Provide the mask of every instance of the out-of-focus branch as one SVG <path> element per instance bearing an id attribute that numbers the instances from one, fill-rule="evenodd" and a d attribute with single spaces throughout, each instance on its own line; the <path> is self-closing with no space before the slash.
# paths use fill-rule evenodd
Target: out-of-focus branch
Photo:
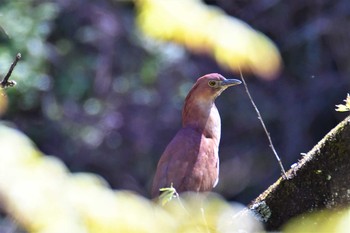
<path id="1" fill-rule="evenodd" d="M 10 77 L 13 71 L 13 70 L 17 64 L 20 59 L 21 59 L 21 55 L 22 54 L 18 53 L 17 54 L 14 61 L 11 65 L 9 70 L 8 71 L 6 75 L 2 81 L 0 83 L 1 88 L 3 88 L 12 87 L 16 85 L 16 82 L 12 80 L 9 80 Z"/>

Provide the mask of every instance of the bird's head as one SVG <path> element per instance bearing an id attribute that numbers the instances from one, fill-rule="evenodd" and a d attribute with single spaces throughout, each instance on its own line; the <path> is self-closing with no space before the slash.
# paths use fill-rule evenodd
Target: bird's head
<path id="1" fill-rule="evenodd" d="M 201 130 L 206 132 L 206 134 L 219 140 L 220 136 L 220 117 L 214 103 L 215 99 L 226 89 L 231 86 L 239 85 L 241 81 L 234 79 L 227 79 L 221 75 L 216 73 L 212 73 L 203 76 L 198 79 L 190 91 L 186 98 L 184 106 L 182 115 L 183 121 L 183 126 L 189 126 L 196 127 Z"/>
<path id="2" fill-rule="evenodd" d="M 212 73 L 203 76 L 199 78 L 192 88 L 191 92 L 193 92 L 192 94 L 196 95 L 196 98 L 204 98 L 208 100 L 215 100 L 215 98 L 219 96 L 224 90 L 231 86 L 233 86 L 241 84 L 241 81 L 236 79 L 227 79 L 221 75 L 217 73 Z"/>

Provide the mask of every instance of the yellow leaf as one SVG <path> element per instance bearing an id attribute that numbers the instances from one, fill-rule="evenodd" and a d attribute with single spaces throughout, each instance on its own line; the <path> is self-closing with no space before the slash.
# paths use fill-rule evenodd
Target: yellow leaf
<path id="1" fill-rule="evenodd" d="M 341 105 L 336 105 L 337 108 L 335 110 L 339 112 L 345 112 L 350 110 L 346 105 L 340 104 Z"/>
<path id="2" fill-rule="evenodd" d="M 347 233 L 349 230 L 350 224 L 349 220 L 350 216 L 350 210 L 348 209 L 339 211 L 329 210 L 322 210 L 312 213 L 300 216 L 297 217 L 291 220 L 283 227 L 282 232 L 289 233 L 294 233 L 315 232 L 322 232 L 343 233 Z"/>
<path id="3" fill-rule="evenodd" d="M 348 94 L 347 93 L 347 98 L 344 100 L 345 104 L 346 105 L 342 104 L 336 105 L 336 109 L 335 110 L 339 112 L 343 112 L 350 111 L 350 95 Z"/>
<path id="4" fill-rule="evenodd" d="M 344 100 L 348 109 L 350 109 L 350 95 L 348 94 L 347 93 L 347 98 Z"/>
<path id="5" fill-rule="evenodd" d="M 197 0 L 136 0 L 138 12 L 137 23 L 141 30 L 148 36 L 161 40 L 175 42 L 183 45 L 194 52 L 207 53 L 211 54 L 219 64 L 234 71 L 241 69 L 246 71 L 250 71 L 257 75 L 267 79 L 275 78 L 281 67 L 281 57 L 277 48 L 266 36 L 250 27 L 249 25 L 236 18 L 226 15 L 223 11 L 216 7 L 208 6 Z"/>
<path id="6" fill-rule="evenodd" d="M 5 113 L 7 108 L 8 100 L 6 93 L 4 92 L 2 88 L 0 88 L 0 116 L 4 114 Z"/>
<path id="7" fill-rule="evenodd" d="M 184 232 L 261 232 L 261 225 L 249 216 L 242 218 L 232 218 L 243 207 L 235 208 L 216 195 L 208 194 L 192 193 L 185 195 L 181 201 L 173 186 L 162 189 L 166 194 L 166 200 L 175 196 L 177 201 L 172 201 L 163 207 L 145 198 L 131 192 L 111 189 L 103 178 L 94 174 L 82 173 L 71 173 L 59 159 L 51 156 L 43 156 L 28 138 L 20 132 L 0 123 L 0 187 L 1 205 L 8 215 L 12 216 L 22 228 L 31 233 L 47 232 L 80 233 L 113 233 L 117 232 L 134 233 L 150 233 L 165 232 L 169 233 Z"/>

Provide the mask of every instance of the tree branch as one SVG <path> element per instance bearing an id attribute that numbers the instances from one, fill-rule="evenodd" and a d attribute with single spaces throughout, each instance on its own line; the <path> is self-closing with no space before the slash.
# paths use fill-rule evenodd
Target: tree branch
<path id="1" fill-rule="evenodd" d="M 281 228 L 283 224 L 292 218 L 303 213 L 324 209 L 336 209 L 345 207 L 350 205 L 350 116 L 349 116 L 328 133 L 311 151 L 304 155 L 298 163 L 294 164 L 287 174 L 290 179 L 279 179 L 249 205 L 249 207 L 265 224 L 267 230 L 277 230 Z"/>
<path id="2" fill-rule="evenodd" d="M 21 59 L 21 55 L 22 54 L 18 53 L 17 54 L 14 61 L 11 65 L 10 68 L 7 73 L 3 80 L 0 82 L 0 86 L 3 88 L 12 87 L 16 85 L 16 82 L 11 80 L 9 82 L 9 79 L 11 75 L 13 70 L 17 64 L 17 62 Z"/>

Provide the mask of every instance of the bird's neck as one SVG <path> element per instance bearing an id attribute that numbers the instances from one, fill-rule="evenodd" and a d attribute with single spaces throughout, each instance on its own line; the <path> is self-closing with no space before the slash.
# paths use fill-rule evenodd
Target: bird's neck
<path id="1" fill-rule="evenodd" d="M 187 100 L 183 109 L 182 117 L 183 123 L 183 127 L 190 127 L 198 131 L 203 134 L 207 138 L 211 138 L 215 140 L 219 145 L 221 130 L 221 122 L 219 113 L 215 105 L 214 101 L 203 101 L 197 100 L 187 99 Z"/>

